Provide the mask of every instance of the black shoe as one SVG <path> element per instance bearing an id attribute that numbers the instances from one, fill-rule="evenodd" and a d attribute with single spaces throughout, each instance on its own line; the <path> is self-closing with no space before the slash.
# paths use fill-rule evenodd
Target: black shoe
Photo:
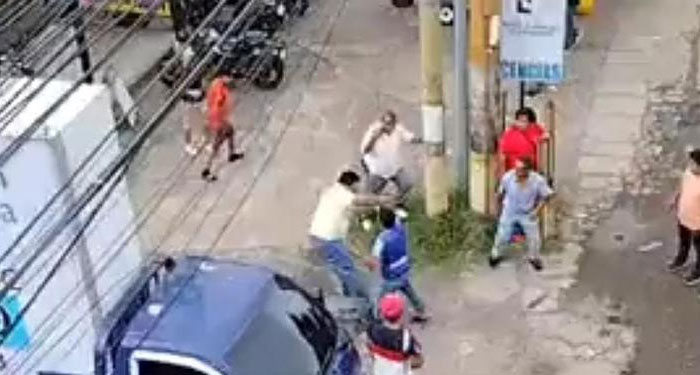
<path id="1" fill-rule="evenodd" d="M 217 176 L 213 174 L 212 173 L 209 168 L 205 169 L 204 169 L 201 174 L 202 179 L 203 179 L 208 182 L 212 182 L 217 180 Z"/>
<path id="2" fill-rule="evenodd" d="M 543 263 L 542 263 L 541 259 L 537 258 L 532 258 L 528 259 L 529 264 L 530 263 L 534 270 L 538 272 L 542 271 L 543 267 Z"/>
<path id="3" fill-rule="evenodd" d="M 679 271 L 684 267 L 685 263 L 686 262 L 682 262 L 675 260 L 667 262 L 667 270 L 672 273 L 678 272 Z"/>
<path id="4" fill-rule="evenodd" d="M 489 266 L 493 269 L 494 269 L 502 262 L 504 258 L 502 256 L 492 257 L 494 256 L 489 256 L 488 263 L 489 261 Z"/>
<path id="5" fill-rule="evenodd" d="M 241 159 L 243 159 L 244 155 L 243 153 L 231 153 L 228 158 L 228 161 L 231 162 L 235 162 Z"/>
<path id="6" fill-rule="evenodd" d="M 430 318 L 427 314 L 423 313 L 421 313 L 413 316 L 412 315 L 411 321 L 412 323 L 423 324 L 429 322 Z"/>
<path id="7" fill-rule="evenodd" d="M 700 272 L 696 271 L 693 271 L 684 278 L 684 283 L 685 285 L 690 287 L 700 285 Z"/>

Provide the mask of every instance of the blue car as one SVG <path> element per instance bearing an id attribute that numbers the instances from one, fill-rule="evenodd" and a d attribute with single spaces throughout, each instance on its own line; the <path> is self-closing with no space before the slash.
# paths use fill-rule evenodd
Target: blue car
<path id="1" fill-rule="evenodd" d="M 360 357 L 349 334 L 336 321 L 326 307 L 322 294 L 315 298 L 289 278 L 267 268 L 230 261 L 199 257 L 185 257 L 177 261 L 171 260 L 145 274 L 135 282 L 106 320 L 95 353 L 96 375 L 313 375 L 359 375 L 361 367 Z"/>

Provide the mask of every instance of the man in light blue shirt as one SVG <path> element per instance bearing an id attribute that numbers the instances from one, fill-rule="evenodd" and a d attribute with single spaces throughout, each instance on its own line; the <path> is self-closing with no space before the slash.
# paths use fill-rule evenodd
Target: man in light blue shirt
<path id="1" fill-rule="evenodd" d="M 536 271 L 540 271 L 543 267 L 540 257 L 541 240 L 539 231 L 538 216 L 541 210 L 554 193 L 548 185 L 545 178 L 532 170 L 532 161 L 528 158 L 517 160 L 515 169 L 504 174 L 501 180 L 498 192 L 498 201 L 500 205 L 500 217 L 497 231 L 489 262 L 490 266 L 494 268 L 503 260 L 502 249 L 509 244 L 515 224 L 520 225 L 526 236 L 528 251 L 528 260 Z"/>

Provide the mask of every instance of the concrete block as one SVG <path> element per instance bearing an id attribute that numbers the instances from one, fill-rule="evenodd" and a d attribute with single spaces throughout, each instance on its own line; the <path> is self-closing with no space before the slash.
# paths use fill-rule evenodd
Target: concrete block
<path id="1" fill-rule="evenodd" d="M 590 362 L 579 362 L 568 368 L 560 374 L 563 375 L 616 375 L 620 374 L 620 370 L 614 365 L 607 362 L 601 361 L 594 361 Z"/>
<path id="2" fill-rule="evenodd" d="M 587 125 L 586 136 L 596 141 L 611 142 L 633 142 L 640 136 L 642 119 L 642 115 L 635 115 L 601 114 L 593 113 L 589 119 Z"/>
<path id="3" fill-rule="evenodd" d="M 595 90 L 595 95 L 607 94 L 611 94 L 635 96 L 646 97 L 647 91 L 647 84 L 643 81 L 634 82 L 630 82 L 623 84 L 618 83 L 620 82 L 608 81 L 600 81 L 597 86 Z"/>
<path id="4" fill-rule="evenodd" d="M 634 155 L 635 147 L 631 142 L 606 142 L 598 140 L 594 138 L 585 138 L 581 145 L 581 153 L 585 155 L 612 156 L 630 158 Z"/>
<path id="5" fill-rule="evenodd" d="M 646 98 L 638 96 L 628 95 L 611 95 L 596 95 L 592 108 L 592 113 L 609 114 L 636 115 L 642 115 L 646 107 Z"/>
<path id="6" fill-rule="evenodd" d="M 580 183 L 580 187 L 584 189 L 588 189 L 595 190 L 599 189 L 603 190 L 607 190 L 613 187 L 616 187 L 621 184 L 620 177 L 614 177 L 595 175 L 587 175 L 585 174 L 581 176 Z"/>
<path id="7" fill-rule="evenodd" d="M 634 85 L 641 82 L 643 83 L 649 80 L 649 68 L 644 64 L 605 64 L 602 68 L 599 74 L 600 79 L 599 84 L 614 84 L 623 86 L 628 85 Z"/>
<path id="8" fill-rule="evenodd" d="M 646 64 L 650 62 L 649 55 L 643 51 L 639 50 L 613 50 L 608 52 L 605 58 L 605 64 Z"/>
<path id="9" fill-rule="evenodd" d="M 616 176 L 620 174 L 628 164 L 628 160 L 621 160 L 620 158 L 605 156 L 584 156 L 579 159 L 579 172 L 584 176 L 588 174 L 593 175 L 603 175 Z"/>

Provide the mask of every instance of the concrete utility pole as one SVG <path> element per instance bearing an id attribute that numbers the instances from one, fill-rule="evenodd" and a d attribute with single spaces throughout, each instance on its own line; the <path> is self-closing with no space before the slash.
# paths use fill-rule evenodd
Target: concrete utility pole
<path id="1" fill-rule="evenodd" d="M 472 166 L 470 182 L 470 189 L 472 206 L 477 211 L 484 213 L 488 212 L 490 188 L 491 170 L 489 153 L 492 152 L 492 136 L 490 126 L 490 116 L 488 103 L 489 99 L 489 82 L 491 75 L 489 64 L 489 38 L 490 16 L 498 13 L 498 0 L 470 0 L 469 52 L 470 58 L 469 68 L 471 101 L 470 110 L 471 127 L 473 144 L 472 149 L 474 153 L 471 160 Z"/>
<path id="2" fill-rule="evenodd" d="M 443 74 L 442 57 L 443 53 L 442 38 L 442 30 L 437 13 L 437 4 L 430 0 L 420 0 L 419 7 L 422 80 L 423 85 L 422 98 L 423 103 L 422 110 L 423 132 L 427 155 L 425 167 L 425 192 L 426 212 L 428 216 L 435 216 L 446 211 L 448 207 L 448 185 L 445 161 L 444 131 L 443 116 L 444 109 L 443 104 L 442 79 Z"/>
<path id="3" fill-rule="evenodd" d="M 466 0 L 454 0 L 454 53 L 454 77 L 455 82 L 454 111 L 454 152 L 455 184 L 459 191 L 464 189 L 468 206 L 470 195 L 470 173 L 471 133 L 469 117 L 469 99 L 467 95 L 469 91 L 469 85 L 467 67 L 467 45 L 468 37 Z"/>

